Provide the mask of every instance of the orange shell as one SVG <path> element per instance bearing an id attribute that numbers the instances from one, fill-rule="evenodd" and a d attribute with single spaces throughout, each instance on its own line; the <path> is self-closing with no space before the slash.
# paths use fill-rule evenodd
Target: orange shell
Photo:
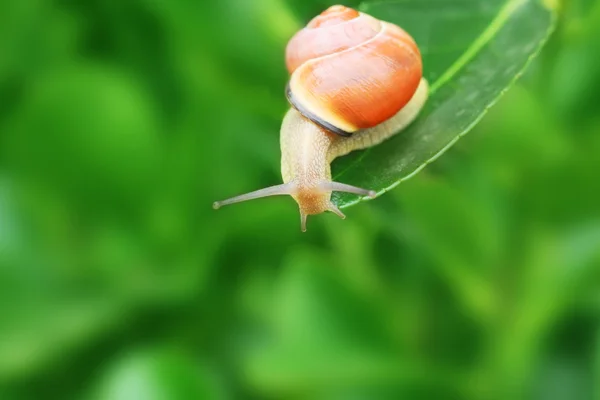
<path id="1" fill-rule="evenodd" d="M 301 105 L 302 109 L 325 123 L 348 133 L 378 125 L 393 116 L 408 103 L 416 91 L 422 76 L 422 62 L 420 52 L 412 37 L 396 25 L 378 20 L 368 15 L 343 6 L 333 6 L 314 19 L 291 39 L 286 50 L 286 63 L 291 76 L 289 88 L 295 104 Z"/>

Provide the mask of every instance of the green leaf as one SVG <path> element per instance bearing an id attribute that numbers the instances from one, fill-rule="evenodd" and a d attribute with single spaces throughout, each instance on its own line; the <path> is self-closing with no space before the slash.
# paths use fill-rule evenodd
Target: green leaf
<path id="1" fill-rule="evenodd" d="M 486 112 L 523 72 L 531 60 L 540 50 L 554 27 L 555 15 L 553 10 L 540 0 L 399 0 L 393 1 L 362 3 L 362 11 L 399 25 L 413 35 L 423 53 L 424 73 L 431 86 L 429 100 L 420 117 L 408 129 L 382 144 L 337 160 L 333 165 L 334 180 L 376 190 L 381 194 L 414 175 L 438 157 L 474 126 Z M 335 202 L 341 206 L 349 206 L 361 201 L 354 195 L 336 195 Z"/>

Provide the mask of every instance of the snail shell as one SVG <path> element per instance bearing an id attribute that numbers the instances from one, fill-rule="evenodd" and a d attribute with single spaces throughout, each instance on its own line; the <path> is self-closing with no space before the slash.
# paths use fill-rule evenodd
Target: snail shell
<path id="1" fill-rule="evenodd" d="M 309 119 L 331 131 L 346 136 L 361 129 L 373 127 L 391 118 L 408 103 L 416 91 L 422 76 L 422 62 L 420 53 L 413 38 L 396 25 L 378 20 L 368 15 L 343 6 L 333 6 L 315 18 L 291 39 L 286 50 L 286 63 L 291 76 L 287 91 L 288 98 L 293 106 Z"/>

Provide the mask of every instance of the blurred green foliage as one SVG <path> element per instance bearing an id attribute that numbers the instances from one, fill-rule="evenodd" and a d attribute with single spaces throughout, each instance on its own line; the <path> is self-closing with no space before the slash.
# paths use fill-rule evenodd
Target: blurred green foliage
<path id="1" fill-rule="evenodd" d="M 381 198 L 347 210 L 347 221 L 328 214 L 313 219 L 308 234 L 300 234 L 296 205 L 288 198 L 267 199 L 214 212 L 209 205 L 217 198 L 276 183 L 280 180 L 278 128 L 287 106 L 282 92 L 287 78 L 282 59 L 285 42 L 306 20 L 334 2 L 323 0 L 240 0 L 155 2 L 147 0 L 24 0 L 0 2 L 0 398 L 5 399 L 396 399 L 591 399 L 600 396 L 600 115 L 600 0 L 563 1 L 558 30 L 531 69 L 472 133 L 426 170 Z"/>

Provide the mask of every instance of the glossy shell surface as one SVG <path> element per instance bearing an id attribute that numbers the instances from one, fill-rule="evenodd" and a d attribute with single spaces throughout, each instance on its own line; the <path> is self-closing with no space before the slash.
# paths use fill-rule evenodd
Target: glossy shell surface
<path id="1" fill-rule="evenodd" d="M 322 122 L 325 127 L 329 125 L 337 128 L 342 132 L 352 133 L 358 130 L 373 127 L 391 118 L 408 103 L 416 91 L 422 76 L 422 62 L 420 53 L 414 39 L 398 26 L 378 20 L 368 15 L 343 6 L 333 6 L 315 18 L 291 39 L 286 50 L 286 64 L 291 76 L 289 87 L 289 99 L 301 111 Z"/>

